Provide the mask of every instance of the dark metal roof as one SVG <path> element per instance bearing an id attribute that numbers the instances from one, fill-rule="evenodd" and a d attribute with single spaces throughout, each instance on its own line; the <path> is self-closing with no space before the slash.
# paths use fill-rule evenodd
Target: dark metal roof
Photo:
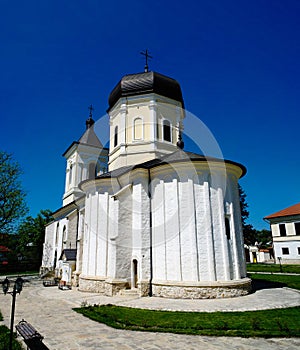
<path id="1" fill-rule="evenodd" d="M 94 128 L 88 128 L 80 138 L 79 141 L 73 141 L 72 143 L 66 150 L 63 154 L 63 157 L 73 146 L 74 145 L 78 144 L 77 145 L 81 144 L 90 146 L 91 147 L 95 147 L 99 149 L 102 149 L 107 150 L 107 148 L 103 147 L 102 143 L 101 142 L 98 138 L 93 129 Z"/>
<path id="2" fill-rule="evenodd" d="M 99 148 L 103 148 L 103 146 L 101 142 L 97 136 L 94 130 L 94 127 L 92 126 L 88 128 L 87 129 L 84 133 L 79 140 L 79 143 L 82 144 L 86 144 L 90 146 L 98 147 Z"/>
<path id="3" fill-rule="evenodd" d="M 77 250 L 75 249 L 64 249 L 61 254 L 60 259 L 61 261 L 63 258 L 64 255 L 66 259 L 68 261 L 76 261 Z"/>
<path id="4" fill-rule="evenodd" d="M 142 163 L 135 165 L 127 166 L 116 169 L 100 175 L 95 179 L 108 178 L 116 178 L 135 169 L 141 168 L 145 169 L 149 169 L 154 168 L 161 165 L 173 163 L 177 163 L 189 161 L 214 162 L 223 162 L 228 164 L 232 164 L 238 166 L 242 171 L 241 178 L 245 175 L 247 171 L 246 167 L 239 163 L 229 160 L 222 159 L 211 157 L 209 157 L 202 155 L 190 152 L 186 152 L 181 150 L 178 150 L 174 152 L 160 158 L 156 158 L 152 160 Z M 79 189 L 83 183 L 90 181 L 91 180 L 87 179 L 80 183 Z"/>
<path id="5" fill-rule="evenodd" d="M 137 95 L 141 95 L 151 93 L 155 93 L 172 99 L 181 102 L 183 109 L 184 107 L 184 103 L 181 88 L 178 82 L 171 78 L 156 72 L 151 71 L 140 73 L 127 75 L 122 78 L 112 91 L 109 97 L 109 106 L 108 110 L 110 110 L 121 97 L 127 97 Z"/>
<path id="6" fill-rule="evenodd" d="M 239 163 L 229 160 L 206 156 L 190 152 L 186 152 L 182 150 L 178 150 L 174 152 L 165 156 L 160 159 L 156 159 L 140 164 L 136 165 L 135 168 L 144 168 L 149 169 L 160 165 L 172 163 L 184 162 L 188 161 L 215 162 L 222 162 L 235 165 L 241 168 L 242 172 L 242 176 L 244 176 L 245 175 L 247 171 L 246 167 Z"/>

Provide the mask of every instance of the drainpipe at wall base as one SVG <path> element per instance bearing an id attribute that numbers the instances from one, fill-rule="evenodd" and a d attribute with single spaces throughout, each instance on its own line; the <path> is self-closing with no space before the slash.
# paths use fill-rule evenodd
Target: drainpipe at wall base
<path id="1" fill-rule="evenodd" d="M 149 217 L 150 237 L 150 245 L 149 249 L 150 261 L 150 272 L 149 285 L 149 289 L 148 296 L 151 297 L 153 296 L 152 286 L 153 274 L 153 270 L 152 251 L 152 211 L 151 198 L 152 200 L 151 191 L 151 180 L 150 169 L 148 169 L 148 187 L 149 207 Z"/>
<path id="2" fill-rule="evenodd" d="M 75 246 L 75 248 L 77 252 L 78 239 L 79 231 L 78 233 L 79 229 L 79 217 L 80 215 L 79 210 L 79 206 L 75 203 L 77 211 L 77 215 L 76 230 Z"/>

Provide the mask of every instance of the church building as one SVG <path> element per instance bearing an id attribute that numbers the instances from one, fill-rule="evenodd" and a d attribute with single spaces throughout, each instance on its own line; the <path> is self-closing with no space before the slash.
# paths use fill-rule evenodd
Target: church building
<path id="1" fill-rule="evenodd" d="M 235 162 L 184 151 L 182 136 L 185 115 L 184 104 L 181 88 L 177 81 L 164 75 L 146 69 L 143 73 L 125 75 L 118 83 L 109 95 L 108 108 L 110 134 L 109 149 L 104 147 L 96 134 L 91 111 L 86 124 L 86 131 L 78 141 L 73 142 L 64 154 L 66 161 L 66 179 L 62 207 L 53 214 L 55 220 L 46 227 L 43 257 L 41 272 L 54 271 L 66 283 L 78 287 L 80 291 L 91 291 L 109 296 L 125 293 L 127 289 L 141 296 L 149 296 L 175 298 L 216 298 L 240 296 L 249 293 L 252 281 L 247 277 L 244 251 L 238 187 L 238 181 L 246 172 L 244 166 Z"/>

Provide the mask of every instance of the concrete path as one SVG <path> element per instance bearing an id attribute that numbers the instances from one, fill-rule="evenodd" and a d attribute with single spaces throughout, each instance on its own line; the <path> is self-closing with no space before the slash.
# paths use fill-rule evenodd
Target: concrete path
<path id="1" fill-rule="evenodd" d="M 162 349 L 167 350 L 183 349 L 188 350 L 207 350 L 228 349 L 251 350 L 286 349 L 295 350 L 300 348 L 300 338 L 284 339 L 258 339 L 249 338 L 192 336 L 163 333 L 139 332 L 116 330 L 99 323 L 90 320 L 72 310 L 73 307 L 81 306 L 82 303 L 95 304 L 102 304 L 111 303 L 121 305 L 154 309 L 212 311 L 254 310 L 265 308 L 277 308 L 300 305 L 300 292 L 288 288 L 268 289 L 260 290 L 253 294 L 240 298 L 216 300 L 174 300 L 155 298 L 138 298 L 133 296 L 105 297 L 92 293 L 83 293 L 76 290 L 62 291 L 54 287 L 44 288 L 40 280 L 31 280 L 30 284 L 26 283 L 21 294 L 17 296 L 17 302 L 15 318 L 15 324 L 23 318 L 29 322 L 45 337 L 44 343 L 51 350 L 79 350 L 92 349 L 111 350 L 115 349 L 122 350 Z M 11 297 L 7 295 L 0 295 L 0 309 L 4 318 L 4 324 L 9 326 L 10 319 Z"/>

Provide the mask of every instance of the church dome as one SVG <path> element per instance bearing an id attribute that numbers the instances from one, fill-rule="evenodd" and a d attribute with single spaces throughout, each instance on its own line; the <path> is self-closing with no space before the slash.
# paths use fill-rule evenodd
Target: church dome
<path id="1" fill-rule="evenodd" d="M 151 93 L 155 93 L 177 101 L 181 103 L 184 109 L 184 103 L 181 88 L 179 84 L 176 80 L 156 72 L 151 71 L 140 73 L 127 75 L 123 77 L 115 87 L 110 94 L 108 102 L 109 102 L 109 106 L 108 111 L 112 108 L 121 97 L 127 97 L 137 95 L 141 95 Z"/>

